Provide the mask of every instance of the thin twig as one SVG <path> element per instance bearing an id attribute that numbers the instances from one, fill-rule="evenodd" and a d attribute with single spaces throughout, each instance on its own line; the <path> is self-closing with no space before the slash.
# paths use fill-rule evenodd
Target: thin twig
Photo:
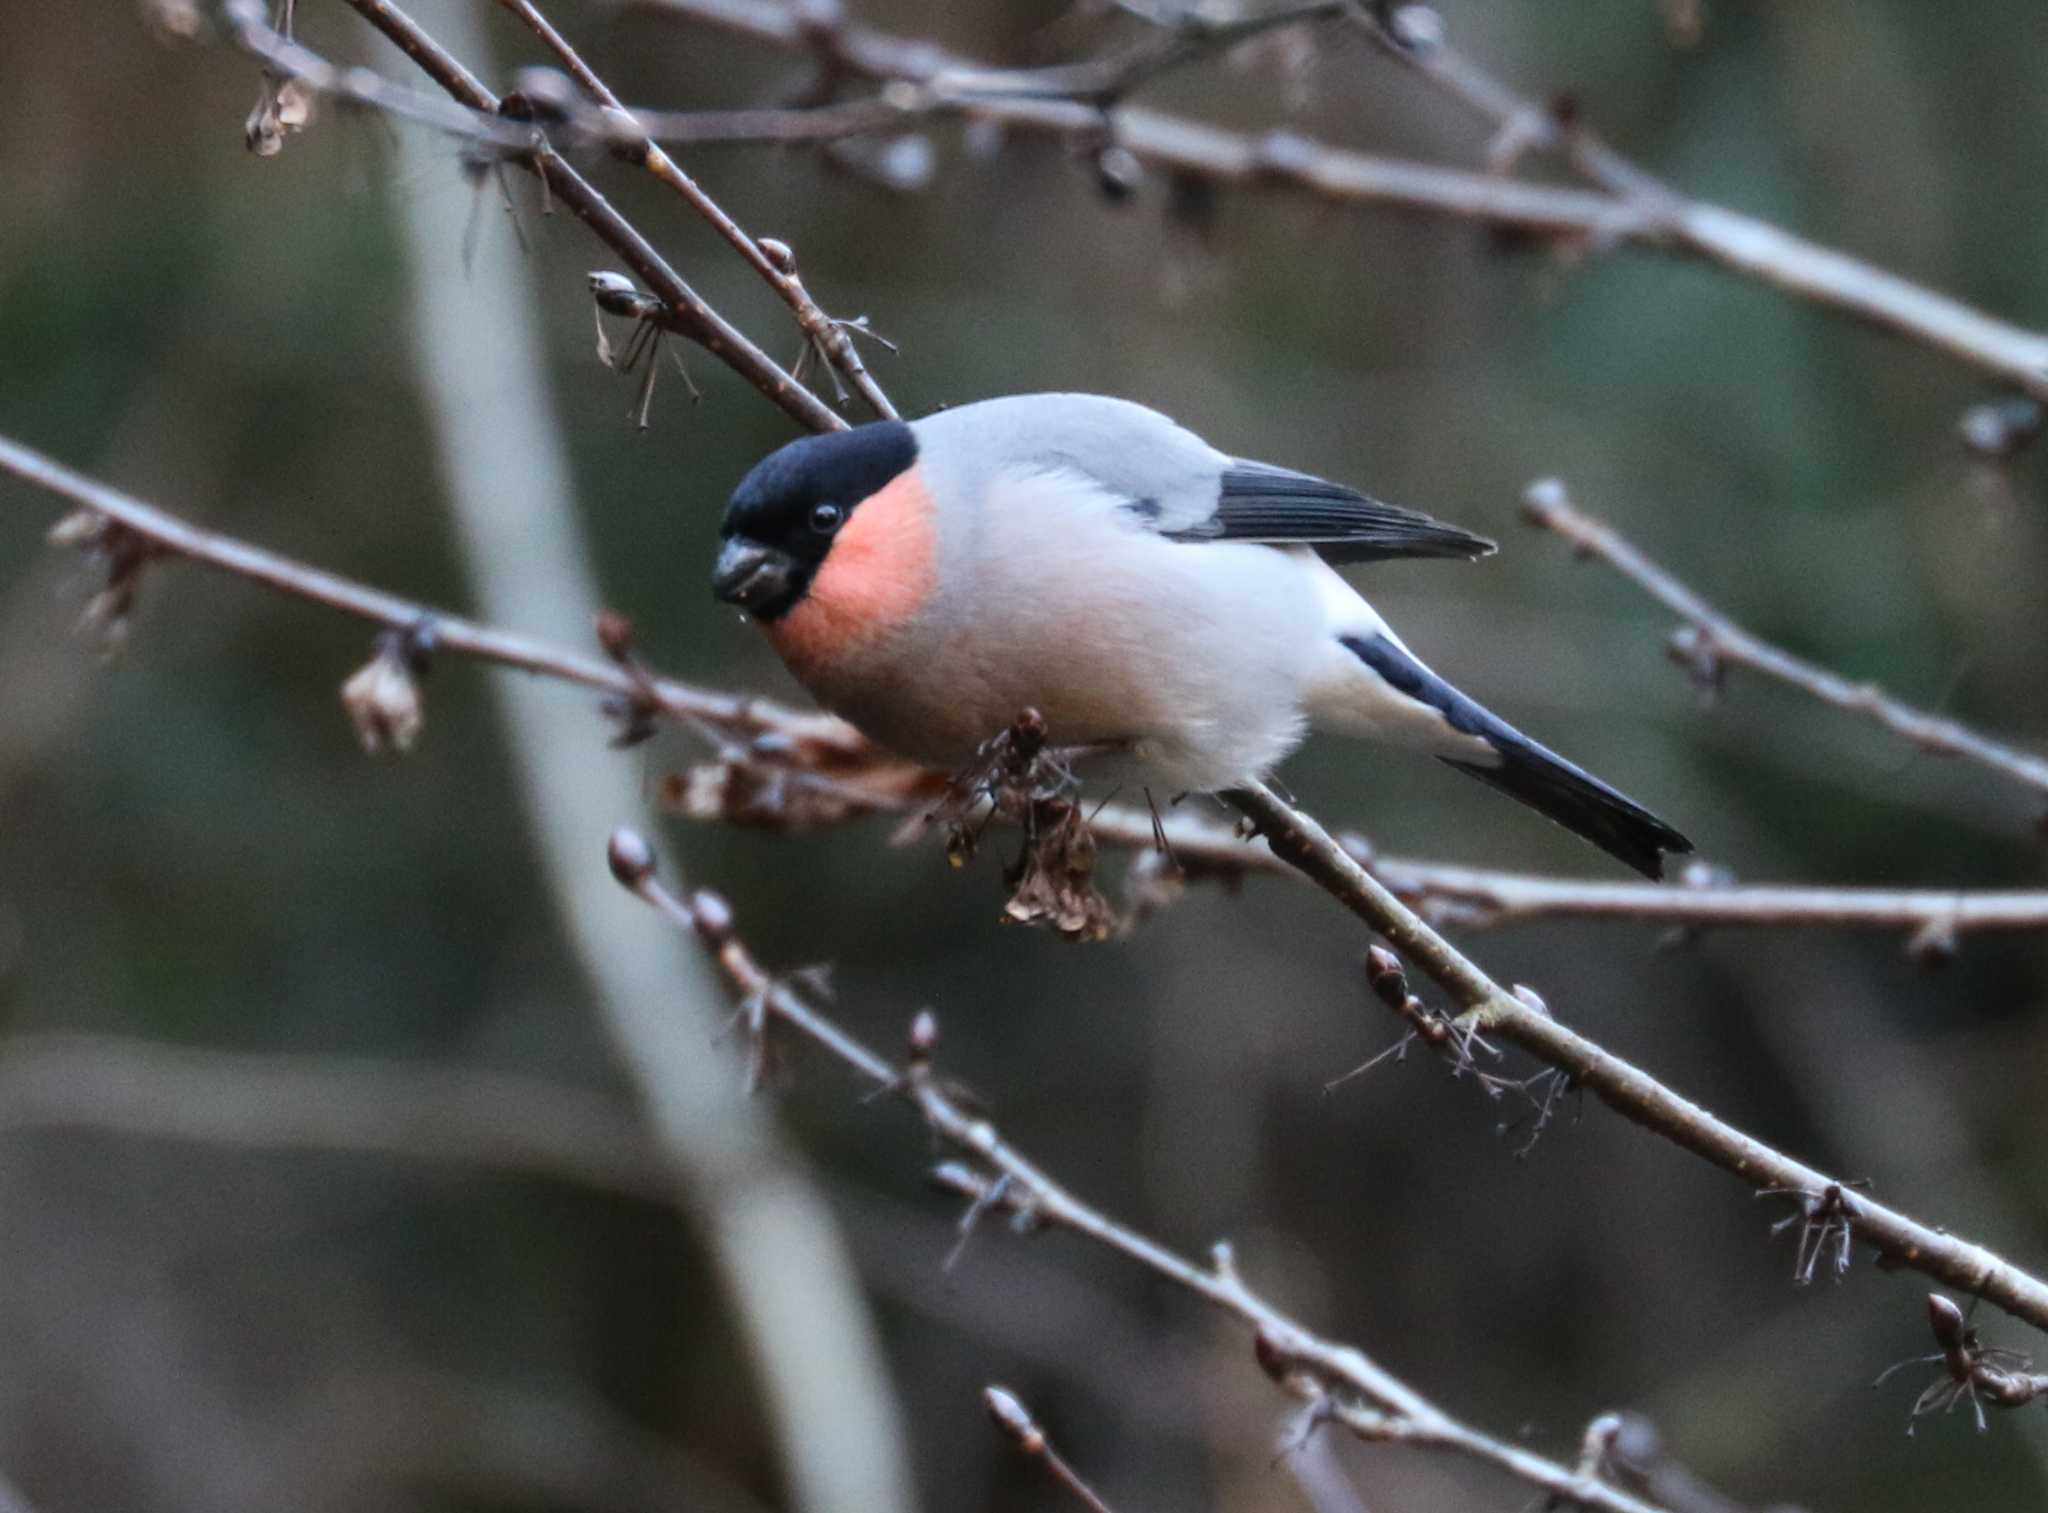
<path id="1" fill-rule="evenodd" d="M 1232 49 L 1242 43 L 1277 30 L 1338 17 L 1348 10 L 1354 0 L 1304 0 L 1261 10 L 1216 16 L 1208 6 L 1192 6 L 1169 17 L 1148 17 L 1152 31 L 1145 41 L 1104 56 L 1033 69 L 962 69 L 935 80 L 944 90 L 988 98 L 1007 96 L 1019 99 L 1064 100 L 1104 111 L 1165 74 Z"/>
<path id="2" fill-rule="evenodd" d="M 1505 169 L 1524 146 L 1560 152 L 1583 176 L 1643 214 L 1649 229 L 1644 236 L 1812 302 L 1828 306 L 1986 371 L 2039 399 L 2048 399 L 2048 335 L 2006 322 L 1844 253 L 1809 242 L 1755 217 L 1682 195 L 1603 142 L 1579 119 L 1576 105 L 1546 107 L 1495 78 L 1436 34 L 1425 38 L 1402 37 L 1381 18 L 1381 8 L 1360 5 L 1349 14 L 1381 44 L 1384 51 L 1427 79 L 1495 131 L 1492 156 Z"/>
<path id="3" fill-rule="evenodd" d="M 983 1390 L 983 1403 L 992 1420 L 1019 1452 L 1039 1465 L 1052 1482 L 1091 1513 L 1113 1513 L 1108 1505 L 1061 1455 L 1025 1405 L 1015 1394 L 1000 1386 L 990 1385 Z"/>
<path id="4" fill-rule="evenodd" d="M 1113 141 L 1146 164 L 1224 184 L 1287 186 L 1333 201 L 1387 205 L 1511 226 L 1538 234 L 1590 239 L 1602 245 L 1648 233 L 1639 212 L 1603 193 L 1519 183 L 1499 177 L 1335 148 L 1285 130 L 1250 135 L 1138 106 L 1120 106 L 1113 114 Z M 793 10 L 761 0 L 635 0 L 643 7 L 714 26 L 786 49 L 822 52 L 833 68 L 848 77 L 921 86 L 1001 77 L 1007 72 L 944 50 L 924 40 L 888 34 L 834 17 L 800 19 Z M 1088 141 L 1101 139 L 1105 120 L 1100 108 L 1075 100 L 964 94 L 949 101 L 962 115 L 1006 128 Z"/>
<path id="5" fill-rule="evenodd" d="M 1520 1046 L 1626 1117 L 1757 1188 L 1814 1196 L 1835 1190 L 1845 1224 L 1889 1264 L 1910 1268 L 1968 1291 L 2041 1328 L 2048 1328 L 2048 1285 L 1984 1247 L 1917 1222 L 1729 1125 L 1639 1069 L 1563 1025 L 1544 1008 L 1501 987 L 1397 898 L 1319 825 L 1261 784 L 1232 791 L 1225 798 L 1255 823 L 1276 854 L 1309 877 L 1451 995 L 1460 1010 L 1459 1027 L 1471 1033 L 1490 1033 Z"/>
<path id="6" fill-rule="evenodd" d="M 1531 875 L 1379 854 L 1360 835 L 1340 833 L 1335 838 L 1347 853 L 1432 922 L 1475 929 L 1553 918 L 1632 921 L 1669 927 L 1871 929 L 1956 937 L 1975 932 L 2048 930 L 2048 890 L 1884 889 L 1709 881 L 1654 884 Z M 1164 837 L 1174 857 L 1194 876 L 1297 875 L 1296 869 L 1231 829 L 1195 816 L 1178 814 L 1163 819 Z M 1090 825 L 1099 843 L 1141 852 L 1155 845 L 1152 816 L 1140 809 L 1113 804 L 1090 813 Z"/>
<path id="7" fill-rule="evenodd" d="M 713 309 L 625 218 L 542 137 L 528 150 L 505 158 L 539 177 L 552 199 L 568 207 L 611 247 L 647 288 L 663 301 L 675 328 L 733 369 L 798 423 L 815 432 L 845 428 L 846 422 Z M 497 117 L 501 102 L 469 70 L 389 0 L 345 0 L 463 106 L 487 116 Z M 255 0 L 228 0 L 245 11 Z"/>
<path id="8" fill-rule="evenodd" d="M 2048 334 L 2016 326 L 1850 256 L 1731 209 L 1674 195 L 1635 170 L 1623 194 L 1617 157 L 1581 146 L 1579 161 L 1600 168 L 1606 188 L 1559 188 L 1337 148 L 1287 131 L 1244 134 L 1133 105 L 1114 111 L 1112 140 L 1142 162 L 1221 184 L 1278 185 L 1337 202 L 1386 205 L 1573 240 L 1599 249 L 1624 244 L 1652 251 L 1688 255 L 1883 328 L 2048 400 Z M 823 52 L 847 76 L 925 84 L 942 75 L 994 72 L 929 43 L 850 24 L 831 12 L 806 16 L 766 0 L 635 0 L 639 5 L 791 49 Z M 968 113 L 1008 127 L 1064 135 L 1101 135 L 1102 111 L 1079 101 L 986 99 L 973 104 Z M 1495 125 L 1553 119 L 1489 80 L 1491 91 L 1468 102 Z M 1483 76 L 1467 65 L 1456 76 L 1468 83 Z M 1408 45 L 1403 56 L 1422 58 L 1427 50 Z M 1442 85 L 1447 69 L 1426 75 Z"/>
<path id="9" fill-rule="evenodd" d="M 404 631 L 426 626 L 434 649 L 560 679 L 629 700 L 651 700 L 665 713 L 745 736 L 766 728 L 756 712 L 766 707 L 749 698 L 714 693 L 628 671 L 621 666 L 458 617 L 202 528 L 86 477 L 16 442 L 0 437 L 0 470 L 68 499 L 146 539 L 159 550 L 388 628 Z M 772 723 L 776 734 L 802 745 L 857 754 L 865 743 L 838 720 L 778 710 Z"/>
<path id="10" fill-rule="evenodd" d="M 713 111 L 661 111 L 638 108 L 629 113 L 638 132 L 653 141 L 680 146 L 723 145 L 795 145 L 829 143 L 872 134 L 893 132 L 955 109 L 964 112 L 971 108 L 966 98 L 950 98 L 924 86 L 893 85 L 878 95 L 829 105 Z"/>
<path id="11" fill-rule="evenodd" d="M 841 783 L 834 773 L 859 768 L 873 751 L 858 733 L 835 718 L 661 678 L 627 659 L 590 657 L 456 616 L 203 528 L 81 474 L 9 439 L 0 438 L 0 469 L 121 525 L 159 550 L 403 634 L 425 631 L 435 653 L 463 656 L 588 687 L 648 713 L 700 724 L 739 741 L 748 760 L 767 770 L 786 771 L 844 803 L 848 815 L 905 811 L 920 800 Z M 1668 926 L 1868 928 L 1947 936 L 2048 928 L 2048 891 L 1898 890 L 1738 884 L 1660 885 L 1533 876 L 1376 854 L 1360 837 L 1339 835 L 1343 848 L 1425 916 L 1470 928 L 1548 918 L 1632 920 Z M 1198 876 L 1300 875 L 1263 845 L 1243 839 L 1226 826 L 1181 812 L 1160 821 L 1168 846 L 1182 865 Z M 1112 804 L 1090 814 L 1090 826 L 1101 843 L 1141 853 L 1157 844 L 1151 814 Z"/>
<path id="12" fill-rule="evenodd" d="M 840 1028 L 788 984 L 762 968 L 735 933 L 725 901 L 703 891 L 683 900 L 660 882 L 648 842 L 633 831 L 617 831 L 610 842 L 609 863 L 619 882 L 677 926 L 701 940 L 730 978 L 741 1000 L 764 1013 L 763 1033 L 792 1030 L 857 1071 L 878 1088 L 910 1103 L 931 1130 L 986 1171 L 991 1203 L 1035 1225 L 1062 1228 L 1108 1248 L 1240 1320 L 1254 1331 L 1255 1357 L 1276 1383 L 1365 1439 L 1451 1451 L 1495 1467 L 1572 1505 L 1621 1513 L 1648 1513 L 1652 1505 L 1588 1475 L 1460 1423 L 1357 1348 L 1323 1339 L 1267 1301 L 1241 1280 L 1228 1247 L 1219 1245 L 1209 1266 L 1199 1266 L 1100 1211 L 1068 1191 L 1008 1142 L 991 1120 L 965 1106 L 933 1072 L 930 1057 L 935 1035 L 922 1014 L 911 1059 L 900 1068 Z M 971 1184 L 985 1180 L 962 1170 L 959 1178 Z"/>
<path id="13" fill-rule="evenodd" d="M 1564 538 L 1579 555 L 1599 558 L 1686 623 L 1672 649 L 1710 687 L 1724 664 L 1739 665 L 1783 683 L 1836 708 L 1863 715 L 1933 755 L 1969 760 L 2044 794 L 2048 792 L 2048 760 L 1982 736 L 1961 723 L 1900 702 L 1873 684 L 1855 682 L 1785 651 L 1747 631 L 1646 556 L 1610 526 L 1576 509 L 1560 481 L 1546 478 L 1530 485 L 1522 497 L 1525 519 Z"/>
<path id="14" fill-rule="evenodd" d="M 894 420 L 899 414 L 867 367 L 846 324 L 827 315 L 814 301 L 794 271 L 793 258 L 779 258 L 748 234 L 677 162 L 643 131 L 633 126 L 633 118 L 619 98 L 530 0 L 499 0 L 524 23 L 561 62 L 582 89 L 608 111 L 627 133 L 614 144 L 625 158 L 638 161 L 650 174 L 679 193 L 789 306 L 805 336 L 855 388 L 878 417 Z"/>
<path id="15" fill-rule="evenodd" d="M 1605 145 L 1577 117 L 1577 105 L 1568 101 L 1546 106 L 1521 95 L 1447 44 L 1441 16 L 1433 13 L 1426 29 L 1406 26 L 1384 6 L 1367 3 L 1351 7 L 1346 16 L 1380 45 L 1384 52 L 1428 80 L 1496 133 L 1487 150 L 1488 166 L 1497 172 L 1509 172 L 1529 150 L 1559 152 L 1588 180 L 1618 197 L 1639 200 L 1662 214 L 1677 206 L 1677 197 L 1660 182 Z"/>

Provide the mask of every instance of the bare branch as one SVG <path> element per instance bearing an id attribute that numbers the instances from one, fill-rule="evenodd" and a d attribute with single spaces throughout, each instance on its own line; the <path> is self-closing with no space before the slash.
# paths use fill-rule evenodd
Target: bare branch
<path id="1" fill-rule="evenodd" d="M 672 145 L 794 145 L 828 143 L 866 135 L 895 131 L 953 109 L 965 111 L 966 104 L 917 86 L 892 84 L 875 96 L 823 106 L 706 111 L 663 111 L 635 108 L 629 115 L 646 138 Z"/>
<path id="2" fill-rule="evenodd" d="M 1800 238 L 1758 218 L 1681 195 L 1602 142 L 1580 119 L 1578 104 L 1566 98 L 1548 107 L 1521 95 L 1447 44 L 1440 31 L 1428 37 L 1402 36 L 1372 6 L 1357 6 L 1350 13 L 1387 53 L 1429 80 L 1496 132 L 1492 154 L 1497 167 L 1507 169 L 1524 146 L 1560 152 L 1581 174 L 1646 217 L 1647 229 L 1634 240 L 1655 241 L 1900 335 L 2009 382 L 2037 399 L 2048 399 L 2048 335 L 2016 326 L 1846 254 Z"/>
<path id="3" fill-rule="evenodd" d="M 427 625 L 436 650 L 544 675 L 599 690 L 626 701 L 652 700 L 665 714 L 745 735 L 772 728 L 776 736 L 811 754 L 855 756 L 866 750 L 864 741 L 847 726 L 829 717 L 797 714 L 747 698 L 710 693 L 667 680 L 646 678 L 622 667 L 457 617 L 202 528 L 86 477 L 18 443 L 0 437 L 0 470 L 70 500 L 148 541 L 157 555 L 181 557 L 400 632 Z"/>
<path id="4" fill-rule="evenodd" d="M 1538 234 L 1590 239 L 1599 246 L 1650 234 L 1638 211 L 1599 192 L 1541 186 L 1331 147 L 1291 132 L 1249 135 L 1137 106 L 1116 108 L 1111 121 L 1115 143 L 1144 163 L 1224 184 L 1286 185 L 1332 201 L 1386 205 L 1504 225 Z M 922 86 L 996 79 L 1014 75 L 917 40 L 850 24 L 833 13 L 820 20 L 759 0 L 637 0 L 642 6 L 719 27 L 791 50 L 819 51 L 844 76 Z M 1099 140 L 1105 127 L 1102 109 L 1079 100 L 966 93 L 947 99 L 947 108 L 999 126 L 1086 141 Z"/>
<path id="5" fill-rule="evenodd" d="M 1530 485 L 1523 495 L 1524 518 L 1563 537 L 1580 556 L 1599 558 L 1685 622 L 1672 644 L 1672 652 L 1705 686 L 1714 687 L 1725 664 L 1739 665 L 1777 680 L 1834 707 L 1865 716 L 1931 754 L 1969 760 L 2044 794 L 2048 792 L 2048 760 L 1987 738 L 1958 722 L 1902 703 L 1872 684 L 1852 681 L 1780 649 L 1745 630 L 1643 554 L 1612 527 L 1576 509 L 1560 481 L 1545 478 Z"/>
<path id="6" fill-rule="evenodd" d="M 794 258 L 781 243 L 774 246 L 785 254 L 779 257 L 741 228 L 675 160 L 635 125 L 620 100 L 530 0 L 501 0 L 502 4 L 535 33 L 590 97 L 603 107 L 622 132 L 612 137 L 621 156 L 640 163 L 651 175 L 672 188 L 729 243 L 789 306 L 809 343 L 858 390 L 877 417 L 898 419 L 897 411 L 864 362 L 846 326 L 820 310 L 795 273 Z"/>
<path id="7" fill-rule="evenodd" d="M 1279 185 L 1337 202 L 1391 206 L 1572 240 L 1599 249 L 1622 244 L 1694 257 L 1892 332 L 2048 400 L 2048 335 L 2005 322 L 1862 261 L 1731 209 L 1677 196 L 1578 132 L 1570 133 L 1580 163 L 1596 170 L 1597 189 L 1556 188 L 1337 148 L 1286 131 L 1250 135 L 1131 105 L 1113 112 L 1114 142 L 1142 162 L 1223 184 Z M 970 75 L 998 72 L 920 41 L 846 23 L 833 11 L 807 16 L 763 0 L 636 0 L 639 5 L 788 48 L 822 52 L 838 70 L 854 77 L 928 84 L 949 72 Z M 1448 88 L 1454 80 L 1463 99 L 1494 126 L 1553 120 L 1442 47 L 1441 39 L 1389 39 L 1389 48 Z M 1101 134 L 1102 111 L 1076 100 L 984 100 L 965 108 L 968 114 L 1016 129 L 1066 135 Z M 1565 139 L 1563 127 L 1537 129 L 1540 145 Z"/>
<path id="8" fill-rule="evenodd" d="M 1226 51 L 1248 40 L 1281 29 L 1338 17 L 1348 10 L 1353 0 L 1308 0 L 1259 10 L 1190 6 L 1169 16 L 1147 16 L 1152 33 L 1145 41 L 1105 56 L 1035 69 L 958 69 L 933 80 L 944 91 L 989 98 L 1064 100 L 1104 111 L 1162 75 Z"/>
<path id="9" fill-rule="evenodd" d="M 1734 1128 L 1647 1074 L 1560 1023 L 1541 1004 L 1504 989 L 1415 914 L 1312 819 L 1260 785 L 1233 791 L 1225 797 L 1256 824 L 1275 853 L 1317 883 L 1452 996 L 1460 1011 L 1457 1025 L 1464 1033 L 1491 1034 L 1522 1047 L 1624 1116 L 1757 1188 L 1782 1190 L 1816 1199 L 1837 1191 L 1842 1221 L 1889 1264 L 1906 1267 L 1970 1292 L 2041 1328 L 2048 1328 L 2048 1285 L 1983 1247 L 1917 1222 Z"/>
<path id="10" fill-rule="evenodd" d="M 1059 1453 L 1021 1400 L 1005 1388 L 991 1384 L 983 1390 L 983 1404 L 992 1420 L 1019 1452 L 1039 1465 L 1050 1480 L 1091 1513 L 1112 1513 L 1111 1509 Z"/>
<path id="11" fill-rule="evenodd" d="M 847 423 L 721 316 L 686 283 L 639 232 L 542 137 L 530 150 L 505 157 L 541 179 L 552 199 L 568 207 L 611 247 L 646 287 L 661 299 L 677 329 L 732 368 L 798 423 L 815 432 L 844 428 Z M 401 49 L 457 102 L 478 114 L 497 117 L 501 103 L 473 74 L 390 0 L 347 0 L 348 4 Z M 242 27 L 261 24 L 254 0 L 227 0 L 240 9 Z"/>
<path id="12" fill-rule="evenodd" d="M 1818 927 L 1885 930 L 1954 940 L 1973 932 L 2032 931 L 2048 928 L 2048 890 L 1902 890 L 1726 882 L 1713 876 L 1664 884 L 1537 876 L 1378 854 L 1362 836 L 1339 832 L 1335 841 L 1356 861 L 1434 924 L 1472 930 L 1552 918 L 1627 921 L 1687 928 L 1775 928 Z M 1228 828 L 1191 815 L 1164 818 L 1163 833 L 1173 855 L 1192 877 L 1290 874 L 1297 870 Z M 1141 852 L 1155 844 L 1151 815 L 1126 806 L 1111 805 L 1091 814 L 1091 829 L 1102 844 Z"/>
<path id="13" fill-rule="evenodd" d="M 956 1182 L 976 1186 L 975 1199 L 1037 1225 L 1069 1230 L 1131 1260 L 1251 1327 L 1257 1361 L 1283 1390 L 1320 1408 L 1319 1419 L 1342 1424 L 1364 1439 L 1446 1450 L 1483 1462 L 1574 1506 L 1623 1513 L 1654 1513 L 1656 1506 L 1587 1474 L 1476 1430 L 1449 1416 L 1357 1348 L 1321 1338 L 1256 1294 L 1239 1276 L 1228 1246 L 1219 1245 L 1209 1266 L 1199 1266 L 1091 1206 L 1058 1183 L 1008 1142 L 993 1123 L 968 1107 L 933 1072 L 931 1056 L 937 1036 L 923 1014 L 907 1061 L 900 1069 L 821 1014 L 787 982 L 762 969 L 735 933 L 729 908 L 719 896 L 701 891 L 685 901 L 660 883 L 651 847 L 634 831 L 613 834 L 607 860 L 620 883 L 710 950 L 744 1002 L 764 1015 L 761 1032 L 793 1031 L 854 1069 L 879 1089 L 909 1102 L 935 1134 L 970 1158 L 975 1168 L 948 1168 Z"/>

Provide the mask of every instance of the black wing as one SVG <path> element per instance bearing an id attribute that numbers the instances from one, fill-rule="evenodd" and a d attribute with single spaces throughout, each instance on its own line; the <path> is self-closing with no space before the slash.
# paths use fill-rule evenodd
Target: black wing
<path id="1" fill-rule="evenodd" d="M 1344 486 L 1277 466 L 1237 459 L 1223 472 L 1215 514 L 1199 524 L 1167 533 L 1177 540 L 1233 540 L 1314 545 L 1325 559 L 1339 564 L 1408 557 L 1473 558 L 1494 552 L 1495 543 L 1422 514 L 1369 498 Z"/>

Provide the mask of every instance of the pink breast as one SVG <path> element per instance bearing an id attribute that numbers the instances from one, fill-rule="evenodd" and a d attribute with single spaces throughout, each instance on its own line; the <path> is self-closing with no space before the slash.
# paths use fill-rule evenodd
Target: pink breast
<path id="1" fill-rule="evenodd" d="M 928 600 L 934 580 L 937 539 L 936 507 L 915 465 L 853 509 L 798 606 L 765 628 L 773 646 L 793 672 L 808 684 L 856 666 L 914 618 Z"/>

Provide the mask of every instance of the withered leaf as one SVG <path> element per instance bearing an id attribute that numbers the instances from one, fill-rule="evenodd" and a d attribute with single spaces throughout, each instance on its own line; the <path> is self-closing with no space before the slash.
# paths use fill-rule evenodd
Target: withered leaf
<path id="1" fill-rule="evenodd" d="M 1048 925 L 1070 940 L 1102 941 L 1117 931 L 1117 913 L 1093 883 L 1097 857 L 1096 843 L 1078 806 L 1064 799 L 1042 798 L 1034 802 L 1029 838 L 1013 877 L 1013 894 L 1003 909 L 1005 918 L 1018 923 Z"/>
<path id="2" fill-rule="evenodd" d="M 286 136 L 303 130 L 312 120 L 314 104 L 312 92 L 298 80 L 281 80 L 272 75 L 266 75 L 260 88 L 258 99 L 245 122 L 245 142 L 251 152 L 263 157 L 274 156 L 281 151 Z"/>
<path id="3" fill-rule="evenodd" d="M 365 751 L 373 756 L 388 751 L 401 754 L 412 749 L 424 726 L 424 705 L 418 679 L 397 637 L 380 637 L 377 653 L 342 684 L 341 699 Z"/>

